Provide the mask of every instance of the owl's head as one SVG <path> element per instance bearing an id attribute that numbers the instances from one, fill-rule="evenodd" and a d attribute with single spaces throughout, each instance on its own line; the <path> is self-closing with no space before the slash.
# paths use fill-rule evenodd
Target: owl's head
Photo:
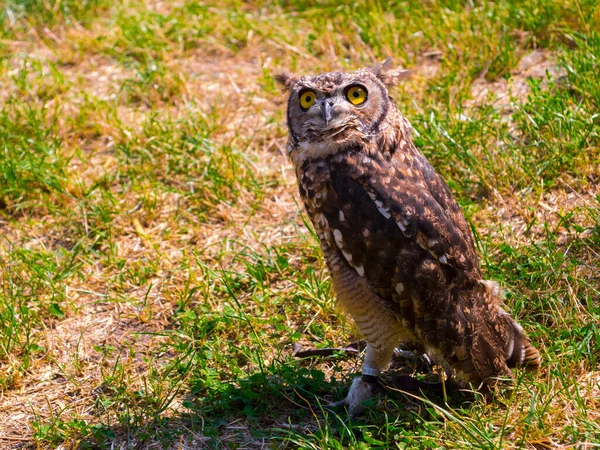
<path id="1" fill-rule="evenodd" d="M 384 64 L 351 72 L 332 72 L 313 76 L 298 76 L 286 73 L 278 76 L 277 80 L 289 93 L 287 119 L 290 135 L 290 151 L 297 149 L 309 153 L 313 156 L 325 156 L 341 148 L 370 141 L 379 134 L 381 126 L 386 122 L 388 114 L 395 108 L 389 97 L 388 88 L 396 84 L 408 75 L 408 70 L 389 70 L 387 60 Z"/>

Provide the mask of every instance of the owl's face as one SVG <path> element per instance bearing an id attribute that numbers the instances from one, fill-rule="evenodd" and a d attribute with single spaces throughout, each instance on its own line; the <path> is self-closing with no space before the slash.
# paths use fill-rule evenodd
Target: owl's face
<path id="1" fill-rule="evenodd" d="M 374 133 L 387 112 L 389 102 L 387 88 L 372 74 L 363 70 L 351 73 L 330 72 L 313 77 L 301 77 L 290 88 L 290 96 L 288 102 L 288 124 L 290 132 L 300 147 L 348 144 L 360 143 Z"/>
<path id="2" fill-rule="evenodd" d="M 293 75 L 286 74 L 278 77 L 278 81 L 289 90 L 287 120 L 293 146 L 289 146 L 292 152 L 296 149 L 308 151 L 315 156 L 328 154 L 343 146 L 350 146 L 371 140 L 377 134 L 389 111 L 392 104 L 389 97 L 388 86 L 399 79 L 405 72 L 386 72 L 379 66 L 346 73 L 338 72 L 326 73 L 312 77 L 306 76 L 298 78 Z"/>

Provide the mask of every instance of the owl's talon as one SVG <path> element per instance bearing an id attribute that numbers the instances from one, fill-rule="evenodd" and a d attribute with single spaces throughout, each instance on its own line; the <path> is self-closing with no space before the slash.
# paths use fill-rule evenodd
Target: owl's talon
<path id="1" fill-rule="evenodd" d="M 345 399 L 339 400 L 336 402 L 332 402 L 325 405 L 325 409 L 335 409 L 348 406 L 348 398 L 343 398 Z"/>
<path id="2" fill-rule="evenodd" d="M 335 402 L 332 402 L 324 406 L 327 409 L 343 407 L 344 407 L 348 405 L 347 397 L 343 399 Z"/>
<path id="3" fill-rule="evenodd" d="M 343 399 L 329 404 L 326 408 L 347 407 L 350 417 L 356 417 L 360 415 L 364 412 L 365 408 L 364 402 L 374 397 L 378 394 L 383 391 L 380 381 L 377 377 L 364 375 L 354 379 L 347 396 Z"/>

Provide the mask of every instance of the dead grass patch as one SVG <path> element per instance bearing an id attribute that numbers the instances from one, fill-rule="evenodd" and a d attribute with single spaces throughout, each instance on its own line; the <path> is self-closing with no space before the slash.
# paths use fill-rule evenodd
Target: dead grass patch
<path id="1" fill-rule="evenodd" d="M 294 332 L 316 344 L 345 343 L 358 337 L 352 324 L 336 316 L 327 282 L 316 246 L 304 224 L 296 193 L 296 182 L 285 152 L 284 100 L 272 83 L 272 73 L 290 68 L 302 73 L 326 69 L 340 69 L 376 55 L 363 30 L 341 35 L 334 20 L 314 40 L 309 29 L 287 31 L 299 41 L 291 42 L 280 19 L 284 13 L 296 20 L 299 15 L 277 7 L 258 21 L 266 27 L 242 33 L 227 21 L 219 22 L 213 35 L 188 48 L 169 41 L 146 62 L 140 55 L 124 60 L 108 51 L 123 30 L 107 29 L 109 13 L 90 25 L 37 30 L 5 43 L 13 54 L 2 77 L 9 82 L 0 94 L 0 107 L 20 96 L 47 112 L 61 141 L 60 152 L 68 156 L 66 192 L 53 194 L 46 206 L 31 204 L 29 210 L 13 212 L 11 204 L 0 208 L 0 258 L 6 259 L 15 248 L 51 254 L 83 246 L 76 270 L 54 285 L 64 286 L 63 317 L 45 317 L 31 334 L 45 351 L 35 353 L 28 369 L 22 369 L 19 354 L 0 362 L 0 373 L 11 373 L 13 384 L 0 395 L 0 448 L 48 447 L 77 448 L 77 437 L 68 437 L 60 445 L 34 438 L 34 423 L 47 424 L 74 418 L 93 423 L 119 424 L 119 414 L 128 406 L 143 412 L 143 401 L 148 401 L 148 380 L 155 380 L 154 389 L 170 389 L 154 375 L 180 356 L 169 339 L 179 332 L 181 307 L 194 314 L 217 317 L 209 324 L 220 332 L 213 352 L 225 351 L 227 340 L 235 343 L 237 353 L 230 355 L 250 375 L 257 372 L 257 362 L 243 352 L 263 344 L 262 364 L 274 367 L 290 353 Z M 499 258 L 499 243 L 519 250 L 549 242 L 567 255 L 572 247 L 582 262 L 554 286 L 541 281 L 523 294 L 543 296 L 546 290 L 565 289 L 568 307 L 551 319 L 560 326 L 593 324 L 594 318 L 579 299 L 597 293 L 598 248 L 587 240 L 598 226 L 599 194 L 593 167 L 584 177 L 563 177 L 552 189 L 534 187 L 516 192 L 491 189 L 471 219 L 487 244 L 487 259 Z M 578 427 L 584 409 L 590 422 L 597 421 L 599 371 L 571 362 L 564 372 L 576 382 L 562 386 L 554 373 L 560 360 L 553 352 L 549 367 L 538 376 L 539 385 L 525 395 L 527 401 L 511 403 L 507 446 L 516 447 L 524 435 L 529 448 L 569 448 L 568 427 Z M 486 79 L 486 69 L 468 86 L 471 99 L 459 107 L 467 111 L 492 105 L 510 122 L 514 106 L 524 103 L 531 92 L 527 79 L 533 78 L 547 88 L 548 82 L 565 76 L 550 50 L 535 49 L 520 59 L 507 78 Z M 190 419 L 186 405 L 188 386 L 171 398 L 161 414 L 165 429 L 185 434 L 166 445 L 175 450 L 234 444 L 242 448 L 270 448 L 274 442 L 254 434 L 256 423 L 242 415 L 215 429 L 200 412 Z M 162 149 L 172 142 L 161 134 L 172 133 L 175 142 L 205 129 L 216 154 L 221 148 L 234 149 L 245 165 L 225 174 L 233 182 L 221 191 L 186 185 L 185 170 L 175 174 L 163 172 L 172 155 Z M 422 101 L 435 93 L 426 91 L 449 71 L 444 49 L 424 42 L 418 57 L 410 50 L 415 76 L 398 92 L 404 100 L 407 92 L 415 92 L 408 110 L 423 114 Z M 293 408 L 316 408 L 285 392 L 281 405 L 260 425 L 314 437 L 329 425 L 319 415 L 306 424 L 286 423 Z M 359 359 L 304 361 L 298 367 L 319 369 L 328 381 L 358 369 Z M 137 441 L 122 424 L 114 426 L 113 448 L 164 448 L 158 437 Z M 542 431 L 532 431 L 524 425 L 531 419 L 523 408 L 539 394 L 543 398 Z M 182 6 L 176 2 L 157 1 L 130 5 L 165 17 Z M 504 413 L 484 404 L 478 414 L 490 418 L 484 429 L 498 427 Z M 223 384 L 231 382 L 235 368 L 216 362 L 204 370 L 218 368 Z M 425 431 L 441 438 L 452 435 L 453 424 L 446 421 L 442 430 L 428 424 Z M 213 338 L 200 332 L 182 337 L 200 347 Z M 230 13 L 216 6 L 210 10 L 221 19 Z M 308 268 L 316 272 L 318 286 L 310 285 Z M 124 157 L 122 147 L 129 145 L 133 157 Z M 453 95 L 468 81 L 460 77 Z M 226 293 L 232 289 L 242 309 Z M 115 402 L 105 407 L 98 403 L 107 398 Z M 169 128 L 152 128 L 152 120 Z M 9 81 L 22 76 L 21 85 Z M 550 352 L 553 342 L 542 342 Z M 315 41 L 312 51 L 304 44 Z M 123 388 L 117 396 L 110 389 Z M 51 302 L 42 297 L 30 301 Z M 232 40 L 220 39 L 229 32 Z"/>

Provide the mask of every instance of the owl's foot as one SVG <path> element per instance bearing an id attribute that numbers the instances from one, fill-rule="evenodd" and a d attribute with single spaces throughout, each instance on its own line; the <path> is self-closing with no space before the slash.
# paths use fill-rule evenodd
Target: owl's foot
<path id="1" fill-rule="evenodd" d="M 348 410 L 350 417 L 355 417 L 360 415 L 364 412 L 365 408 L 364 402 L 374 397 L 385 390 L 384 389 L 378 377 L 366 375 L 362 375 L 361 377 L 355 378 L 345 399 L 330 404 L 329 407 L 336 407 L 345 406 Z"/>

